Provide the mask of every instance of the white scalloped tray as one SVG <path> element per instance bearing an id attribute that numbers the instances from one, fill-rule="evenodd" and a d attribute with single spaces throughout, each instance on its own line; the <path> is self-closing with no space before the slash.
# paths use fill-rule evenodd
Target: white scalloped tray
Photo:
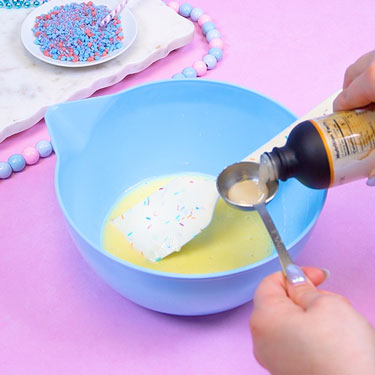
<path id="1" fill-rule="evenodd" d="M 141 71 L 156 61 L 168 55 L 171 51 L 186 45 L 193 39 L 194 31 L 194 26 L 192 22 L 180 16 L 173 10 L 158 0 L 130 0 L 128 6 L 136 18 L 138 29 L 137 38 L 131 47 L 123 54 L 108 62 L 90 67 L 77 69 L 72 69 L 54 66 L 40 61 L 28 53 L 23 46 L 20 37 L 21 26 L 25 18 L 32 10 L 20 9 L 9 10 L 0 12 L 0 22 L 1 26 L 0 43 L 3 52 L 0 67 L 0 142 L 10 136 L 33 126 L 43 117 L 45 112 L 48 107 L 59 102 L 84 98 L 89 96 L 99 89 L 115 84 L 128 75 Z M 113 0 L 115 5 L 118 0 Z"/>

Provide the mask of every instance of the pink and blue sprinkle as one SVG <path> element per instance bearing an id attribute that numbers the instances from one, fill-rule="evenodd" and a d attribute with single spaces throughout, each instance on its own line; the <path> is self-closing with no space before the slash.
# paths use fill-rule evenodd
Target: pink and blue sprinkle
<path id="1" fill-rule="evenodd" d="M 99 60 L 114 51 L 123 47 L 122 42 L 124 38 L 121 25 L 120 17 L 116 16 L 104 27 L 99 26 L 100 21 L 108 15 L 110 10 L 103 5 L 95 6 L 92 1 L 85 3 L 73 3 L 60 6 L 56 6 L 47 13 L 36 17 L 34 26 L 32 30 L 35 37 L 34 44 L 38 45 L 45 56 L 57 60 L 75 62 L 79 62 Z"/>

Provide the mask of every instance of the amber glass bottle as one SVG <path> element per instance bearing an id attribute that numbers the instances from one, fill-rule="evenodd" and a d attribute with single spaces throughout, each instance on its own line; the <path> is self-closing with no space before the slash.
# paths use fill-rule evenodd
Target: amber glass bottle
<path id="1" fill-rule="evenodd" d="M 375 108 L 350 111 L 339 112 L 326 116 L 302 122 L 295 127 L 290 134 L 284 147 L 275 147 L 271 152 L 267 152 L 261 155 L 261 165 L 260 178 L 285 180 L 294 177 L 307 186 L 317 189 L 327 188 L 359 179 L 368 177 L 370 173 L 375 167 Z"/>

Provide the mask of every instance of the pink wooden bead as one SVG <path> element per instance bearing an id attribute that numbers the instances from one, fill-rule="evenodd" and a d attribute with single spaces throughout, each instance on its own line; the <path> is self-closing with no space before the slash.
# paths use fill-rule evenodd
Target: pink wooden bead
<path id="1" fill-rule="evenodd" d="M 39 153 L 37 149 L 33 147 L 27 147 L 23 152 L 23 157 L 24 157 L 27 164 L 28 165 L 32 165 L 38 162 L 40 157 Z"/>
<path id="2" fill-rule="evenodd" d="M 196 70 L 198 76 L 203 76 L 207 71 L 207 65 L 201 60 L 197 61 L 191 66 Z"/>
<path id="3" fill-rule="evenodd" d="M 199 17 L 198 22 L 199 26 L 203 27 L 202 26 L 203 24 L 207 22 L 212 21 L 212 19 L 209 15 L 203 14 L 203 15 Z"/>
<path id="4" fill-rule="evenodd" d="M 224 44 L 222 40 L 223 39 L 217 38 L 212 39 L 209 43 L 209 46 L 210 48 L 215 47 L 222 49 L 223 49 Z"/>
<path id="5" fill-rule="evenodd" d="M 168 6 L 175 10 L 177 13 L 179 10 L 179 4 L 176 2 L 172 1 L 168 3 Z"/>

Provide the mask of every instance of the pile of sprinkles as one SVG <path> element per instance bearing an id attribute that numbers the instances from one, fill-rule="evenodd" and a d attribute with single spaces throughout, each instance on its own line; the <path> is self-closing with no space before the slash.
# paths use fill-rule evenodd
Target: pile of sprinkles
<path id="1" fill-rule="evenodd" d="M 76 62 L 92 61 L 100 59 L 115 50 L 122 48 L 123 30 L 121 26 L 120 16 L 115 16 L 113 20 L 103 27 L 99 26 L 100 21 L 108 15 L 111 11 L 104 5 L 95 6 L 93 2 L 90 1 L 86 3 L 73 3 L 54 7 L 47 13 L 36 17 L 35 24 L 32 30 L 36 38 L 33 43 L 40 46 L 42 53 L 46 56 L 56 60 Z"/>
<path id="2" fill-rule="evenodd" d="M 205 13 L 201 8 L 195 7 L 188 3 L 182 3 L 180 6 L 177 2 L 172 1 L 167 4 L 163 1 L 161 1 L 185 18 L 189 18 L 199 25 L 206 40 L 209 46 L 208 53 L 188 67 L 184 68 L 181 73 L 174 74 L 172 78 L 177 79 L 181 79 L 201 77 L 206 74 L 208 70 L 214 69 L 223 56 L 224 43 L 221 36 L 210 16 Z M 37 143 L 36 147 L 29 147 L 24 150 L 22 154 L 17 153 L 10 156 L 7 162 L 0 162 L 0 181 L 11 177 L 14 172 L 20 172 L 28 165 L 32 165 L 38 163 L 39 157 L 43 158 L 49 156 L 53 151 L 52 147 L 49 141 L 43 140 Z M 21 4 L 15 8 L 20 8 L 23 4 L 25 8 L 30 6 L 30 0 L 0 0 L 0 8 L 6 3 L 8 9 L 12 8 L 11 2 Z M 119 38 L 122 40 L 121 27 L 118 22 L 120 17 L 117 16 L 116 24 Z M 49 0 L 33 0 L 32 4 L 36 7 Z M 109 10 L 106 10 L 107 14 L 109 14 Z"/>

